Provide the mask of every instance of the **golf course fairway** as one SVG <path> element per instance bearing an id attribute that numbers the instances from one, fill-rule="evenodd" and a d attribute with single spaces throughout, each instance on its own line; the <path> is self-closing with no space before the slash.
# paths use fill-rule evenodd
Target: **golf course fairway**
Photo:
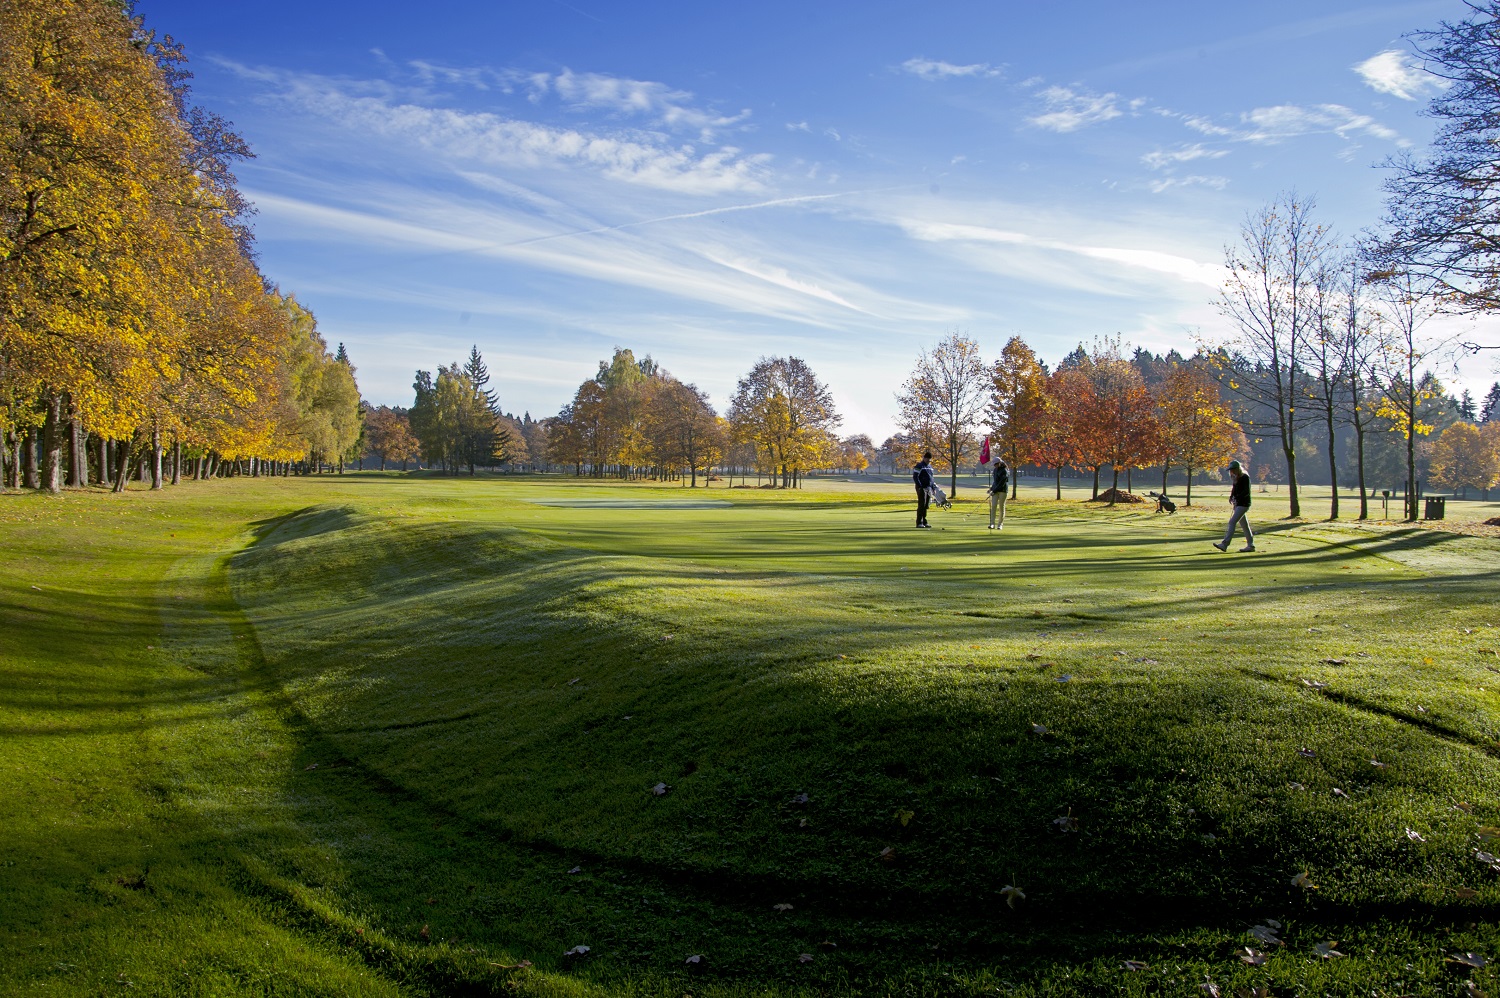
<path id="1" fill-rule="evenodd" d="M 612 484 L 563 476 L 459 479 L 374 474 L 189 483 L 169 491 L 0 498 L 0 995 L 1200 995 L 1451 995 L 1500 990 L 1488 964 L 1500 942 L 1500 540 L 1408 527 L 1257 520 L 1258 552 L 1218 554 L 1222 496 L 1171 517 L 1022 493 L 1003 531 L 988 531 L 976 491 L 913 531 L 910 487 L 816 483 L 797 491 Z"/>

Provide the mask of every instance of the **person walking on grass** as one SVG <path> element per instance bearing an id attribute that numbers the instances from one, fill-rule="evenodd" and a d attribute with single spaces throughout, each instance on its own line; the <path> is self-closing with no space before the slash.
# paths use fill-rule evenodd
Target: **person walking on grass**
<path id="1" fill-rule="evenodd" d="M 990 500 L 989 529 L 1003 529 L 1009 488 L 1009 470 L 1003 459 L 998 459 L 993 470 L 992 481 L 989 491 Z"/>
<path id="2" fill-rule="evenodd" d="M 913 475 L 917 496 L 916 528 L 932 529 L 926 520 L 931 498 L 930 491 L 935 483 L 930 452 L 924 452 L 921 462 L 915 467 Z"/>
<path id="3" fill-rule="evenodd" d="M 1240 550 L 1244 552 L 1255 552 L 1254 536 L 1247 517 L 1251 503 L 1250 479 L 1239 461 L 1235 460 L 1230 463 L 1228 467 L 1233 479 L 1230 498 L 1232 511 L 1223 540 L 1213 545 L 1222 552 L 1226 550 L 1233 537 L 1237 525 L 1242 526 L 1246 541 L 1246 546 Z"/>

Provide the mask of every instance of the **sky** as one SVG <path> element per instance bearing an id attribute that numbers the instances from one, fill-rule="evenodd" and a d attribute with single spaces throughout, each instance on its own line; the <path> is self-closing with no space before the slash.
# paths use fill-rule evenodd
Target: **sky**
<path id="1" fill-rule="evenodd" d="M 329 344 L 344 342 L 372 404 L 410 405 L 414 373 L 482 351 L 505 411 L 551 416 L 619 345 L 707 391 L 722 411 L 739 380 L 760 356 L 802 356 L 831 388 L 848 432 L 882 439 L 897 428 L 895 394 L 921 352 L 956 330 L 977 340 L 988 358 L 1019 334 L 1052 364 L 1077 345 L 1112 336 L 1159 353 L 1230 335 L 1214 304 L 1225 252 L 1247 212 L 1292 189 L 1315 200 L 1319 217 L 1345 238 L 1379 223 L 1387 158 L 1431 140 L 1423 108 L 1437 88 L 1413 61 L 1405 34 L 1464 16 L 1461 0 L 1376 4 L 1263 0 L 1253 4 L 892 0 L 709 3 L 678 0 L 473 0 L 211 3 L 194 0 L 137 0 L 147 25 L 186 44 L 197 101 L 233 121 L 258 155 L 236 170 L 252 203 L 262 271 L 313 311 Z M 1480 396 L 1499 371 L 1483 356 L 1439 373 Z"/>

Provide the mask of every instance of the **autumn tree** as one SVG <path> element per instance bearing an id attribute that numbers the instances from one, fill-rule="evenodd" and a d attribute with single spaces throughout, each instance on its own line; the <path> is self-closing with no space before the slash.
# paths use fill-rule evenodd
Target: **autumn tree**
<path id="1" fill-rule="evenodd" d="M 1406 481 L 1406 519 L 1413 522 L 1419 518 L 1416 464 L 1416 438 L 1429 435 L 1436 427 L 1422 418 L 1423 403 L 1441 395 L 1441 386 L 1423 370 L 1423 364 L 1437 347 L 1424 335 L 1424 328 L 1438 308 L 1431 285 L 1421 276 L 1408 272 L 1385 272 L 1377 275 L 1376 291 L 1382 320 L 1382 376 L 1380 400 L 1376 414 L 1388 420 L 1392 430 L 1403 435 Z"/>
<path id="2" fill-rule="evenodd" d="M 369 410 L 365 417 L 367 451 L 380 459 L 380 470 L 385 471 L 387 462 L 401 461 L 403 471 L 407 470 L 407 464 L 420 456 L 420 444 L 411 431 L 406 411 L 398 408 L 379 406 Z"/>
<path id="3" fill-rule="evenodd" d="M 1457 422 L 1445 428 L 1432 445 L 1429 468 L 1432 479 L 1439 484 L 1452 489 L 1480 489 L 1486 492 L 1500 480 L 1500 433 L 1493 429 L 1494 424 L 1484 427 L 1465 422 Z"/>
<path id="4" fill-rule="evenodd" d="M 798 487 L 803 470 L 814 466 L 812 459 L 820 450 L 823 435 L 837 427 L 842 420 L 834 406 L 831 393 L 804 361 L 796 357 L 760 359 L 738 383 L 730 405 L 729 418 L 735 438 L 753 444 L 770 469 L 779 476 L 781 487 Z"/>
<path id="5" fill-rule="evenodd" d="M 1164 493 L 1169 469 L 1173 461 L 1185 468 L 1187 479 L 1185 506 L 1190 506 L 1193 470 L 1222 466 L 1245 449 L 1245 438 L 1232 413 L 1232 407 L 1222 399 L 1217 379 L 1202 359 L 1196 359 L 1172 367 L 1165 379 L 1157 398 L 1158 413 L 1165 445 L 1162 472 Z"/>
<path id="6" fill-rule="evenodd" d="M 974 429 L 982 418 L 992 390 L 991 374 L 982 360 L 977 342 L 954 331 L 933 349 L 920 354 L 915 368 L 897 397 L 900 407 L 899 422 L 906 431 L 917 435 L 936 434 L 941 461 L 950 471 L 950 492 L 957 493 L 956 477 L 960 463 L 975 444 Z"/>
<path id="7" fill-rule="evenodd" d="M 1009 459 L 1012 497 L 1017 495 L 1019 476 L 1016 471 L 1024 461 L 1032 459 L 1039 425 L 1044 417 L 1046 402 L 1046 371 L 1034 352 L 1018 335 L 1008 341 L 991 371 L 991 393 L 987 413 L 996 440 L 1002 453 Z"/>

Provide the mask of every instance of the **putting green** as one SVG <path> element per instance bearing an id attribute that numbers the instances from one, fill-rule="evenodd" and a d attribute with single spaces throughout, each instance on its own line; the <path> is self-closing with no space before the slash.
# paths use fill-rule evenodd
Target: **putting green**
<path id="1" fill-rule="evenodd" d="M 1189 993 L 1207 976 L 1223 988 L 1446 994 L 1461 980 L 1447 953 L 1495 950 L 1500 878 L 1480 861 L 1500 811 L 1495 541 L 1424 530 L 1258 522 L 1261 551 L 1218 554 L 1219 507 L 1172 516 L 1023 497 L 1001 531 L 986 531 L 987 508 L 968 494 L 917 532 L 907 486 L 698 491 L 586 482 L 346 476 L 343 480 L 209 483 L 166 494 L 17 499 L 5 508 L 14 556 L 3 569 L 0 793 L 36 803 L 0 847 L 2 992 L 88 993 L 121 975 L 155 993 L 795 993 Z"/>

